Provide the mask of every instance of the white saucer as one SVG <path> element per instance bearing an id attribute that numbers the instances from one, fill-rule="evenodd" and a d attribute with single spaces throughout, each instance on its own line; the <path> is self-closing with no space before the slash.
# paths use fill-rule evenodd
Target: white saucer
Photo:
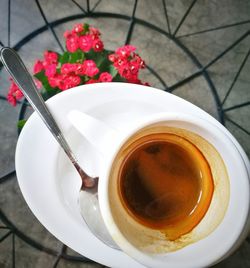
<path id="1" fill-rule="evenodd" d="M 144 267 L 122 252 L 108 247 L 97 239 L 88 229 L 81 217 L 77 204 L 78 193 L 80 186 L 80 180 L 72 165 L 66 157 L 55 140 L 37 114 L 33 113 L 24 127 L 19 137 L 16 150 L 16 169 L 18 181 L 23 195 L 31 210 L 42 224 L 55 236 L 65 244 L 86 257 L 110 267 L 128 268 Z M 98 162 L 93 160 L 98 157 L 95 151 L 70 124 L 66 116 L 70 110 L 76 109 L 94 116 L 104 121 L 112 127 L 123 130 L 127 123 L 149 114 L 161 112 L 179 112 L 195 115 L 206 119 L 224 131 L 235 144 L 242 157 L 250 175 L 249 161 L 244 151 L 235 139 L 218 121 L 196 106 L 176 96 L 153 88 L 123 83 L 100 83 L 81 86 L 61 93 L 50 99 L 47 104 L 84 168 L 92 175 L 98 175 L 98 167 L 94 164 Z"/>

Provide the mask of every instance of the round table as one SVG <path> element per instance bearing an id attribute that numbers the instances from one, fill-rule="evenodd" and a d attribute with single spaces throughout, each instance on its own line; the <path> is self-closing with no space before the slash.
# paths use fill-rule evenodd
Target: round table
<path id="1" fill-rule="evenodd" d="M 250 132 L 249 114 L 250 94 L 249 88 L 250 82 L 249 72 L 250 68 L 249 56 L 250 52 L 249 38 L 250 32 L 250 4 L 247 0 L 239 2 L 231 1 L 164 1 L 137 0 L 123 1 L 51 1 L 47 3 L 37 0 L 32 2 L 27 0 L 20 3 L 9 0 L 0 3 L 0 14 L 3 22 L 0 28 L 0 45 L 9 46 L 17 50 L 31 71 L 35 58 L 41 58 L 44 50 L 64 51 L 63 32 L 77 22 L 86 22 L 100 29 L 104 43 L 106 49 L 113 50 L 125 44 L 132 44 L 136 46 L 139 54 L 146 62 L 147 66 L 141 77 L 143 81 L 147 81 L 153 86 L 177 95 L 197 105 L 212 115 L 228 128 L 239 141 L 249 156 L 250 152 L 249 136 Z M 18 120 L 29 117 L 32 111 L 26 101 L 18 102 L 17 107 L 12 109 L 5 99 L 9 83 L 7 74 L 0 63 L 0 144 L 1 148 L 0 165 L 0 249 L 1 253 L 0 264 L 4 267 L 19 266 L 32 267 L 31 263 L 36 263 L 36 267 L 43 267 L 47 265 L 55 267 L 97 267 L 102 266 L 76 253 L 56 239 L 44 228 L 32 214 L 24 201 L 16 180 L 14 162 L 15 145 L 18 137 L 17 124 Z M 246 267 L 250 262 L 250 246 L 247 240 L 235 254 L 215 267 L 231 267 L 231 265 Z"/>

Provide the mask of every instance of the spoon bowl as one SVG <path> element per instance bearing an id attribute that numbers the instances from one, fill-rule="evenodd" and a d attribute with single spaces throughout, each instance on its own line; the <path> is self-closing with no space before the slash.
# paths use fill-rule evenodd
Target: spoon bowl
<path id="1" fill-rule="evenodd" d="M 78 201 L 79 201 L 80 212 L 89 228 L 95 235 L 96 237 L 102 241 L 107 245 L 115 249 L 119 249 L 119 248 L 113 240 L 110 235 L 105 226 L 105 224 L 101 215 L 98 199 L 98 196 L 97 191 L 92 191 L 90 188 L 89 190 L 81 191 L 79 193 L 79 197 Z M 87 202 L 85 201 L 88 200 Z"/>

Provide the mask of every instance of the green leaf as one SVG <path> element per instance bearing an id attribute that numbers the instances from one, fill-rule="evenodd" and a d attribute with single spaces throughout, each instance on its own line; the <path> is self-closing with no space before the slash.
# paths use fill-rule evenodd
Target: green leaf
<path id="1" fill-rule="evenodd" d="M 43 71 L 41 71 L 39 72 L 35 74 L 34 73 L 34 77 L 41 81 L 41 83 L 44 78 L 45 74 L 45 72 Z"/>
<path id="2" fill-rule="evenodd" d="M 41 94 L 43 98 L 45 101 L 52 97 L 53 96 L 61 92 L 62 91 L 57 88 L 53 88 L 53 89 L 54 90 L 50 91 L 45 90 L 41 92 Z"/>
<path id="3" fill-rule="evenodd" d="M 86 55 L 86 59 L 90 60 L 90 59 L 95 61 L 96 63 L 97 54 L 92 48 L 88 53 L 87 51 L 85 57 Z"/>
<path id="4" fill-rule="evenodd" d="M 42 93 L 44 97 L 44 99 L 47 99 L 51 97 L 52 96 L 53 96 L 59 92 L 60 92 L 60 90 L 56 88 L 51 87 L 48 81 L 48 80 L 47 76 L 46 76 L 44 71 L 42 71 L 34 75 L 37 79 L 41 81 L 44 89 L 46 91 L 42 91 Z"/>
<path id="5" fill-rule="evenodd" d="M 85 76 L 81 76 L 81 84 L 85 84 L 89 79 L 89 77 Z"/>
<path id="6" fill-rule="evenodd" d="M 59 56 L 59 61 L 58 59 L 59 63 L 61 63 L 61 65 L 65 63 L 69 62 L 70 54 L 70 53 L 66 51 L 67 52 L 62 53 L 64 54 Z"/>
<path id="7" fill-rule="evenodd" d="M 88 52 L 89 53 L 84 54 L 86 55 L 86 59 L 93 60 L 96 64 L 100 72 L 100 73 L 105 72 L 110 72 L 110 65 L 112 65 L 112 64 L 108 59 L 108 55 L 110 52 L 106 50 L 105 50 L 101 52 L 96 52 L 93 49 Z"/>
<path id="8" fill-rule="evenodd" d="M 89 30 L 89 24 L 85 23 L 83 25 L 83 30 L 84 28 L 83 33 L 83 34 L 87 33 Z"/>
<path id="9" fill-rule="evenodd" d="M 126 82 L 126 80 L 123 76 L 122 78 L 118 72 L 116 75 L 112 80 L 114 82 Z"/>
<path id="10" fill-rule="evenodd" d="M 110 66 L 109 64 L 109 69 L 108 72 L 112 75 L 113 79 L 117 74 L 118 72 L 116 68 L 111 64 Z"/>
<path id="11" fill-rule="evenodd" d="M 105 51 L 99 52 L 95 52 L 92 48 L 90 51 L 86 53 L 86 59 L 93 60 L 96 64 L 98 68 L 104 59 L 105 61 L 106 53 Z"/>
<path id="12" fill-rule="evenodd" d="M 69 63 L 82 63 L 82 61 L 83 61 L 85 57 L 84 52 L 83 52 L 80 50 L 77 51 L 73 53 L 70 53 L 70 56 L 68 60 Z"/>
<path id="13" fill-rule="evenodd" d="M 19 120 L 17 124 L 18 129 L 21 130 L 25 124 L 27 120 L 23 119 L 21 120 Z"/>
<path id="14" fill-rule="evenodd" d="M 48 91 L 54 90 L 53 89 L 49 84 L 47 76 L 46 76 L 44 71 L 42 71 L 34 75 L 37 79 L 41 81 L 44 88 Z"/>

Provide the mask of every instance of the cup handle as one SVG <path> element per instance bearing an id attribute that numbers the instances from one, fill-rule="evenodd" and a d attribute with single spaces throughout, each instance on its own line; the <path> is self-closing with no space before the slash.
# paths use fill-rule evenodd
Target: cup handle
<path id="1" fill-rule="evenodd" d="M 100 120 L 93 117 L 85 113 L 75 110 L 73 110 L 68 113 L 67 117 L 71 123 L 86 139 L 99 153 L 104 156 L 108 154 L 115 146 L 121 139 L 119 132 L 106 124 Z"/>

